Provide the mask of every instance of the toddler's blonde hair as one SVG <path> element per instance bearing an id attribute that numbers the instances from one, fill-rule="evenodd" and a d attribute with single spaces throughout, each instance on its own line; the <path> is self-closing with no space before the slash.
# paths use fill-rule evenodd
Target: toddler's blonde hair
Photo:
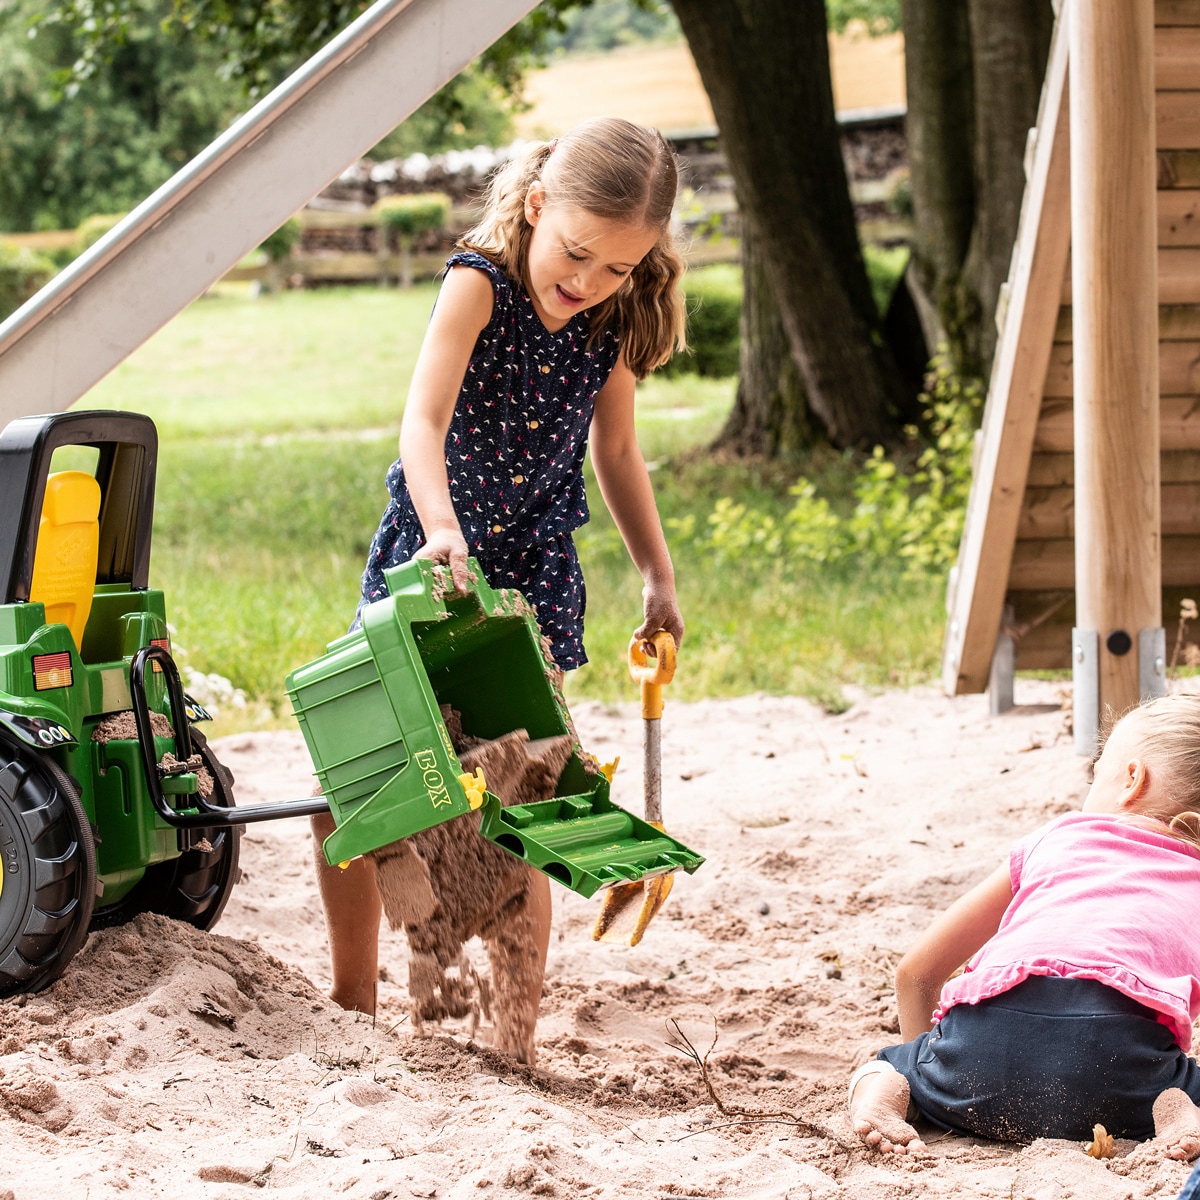
<path id="1" fill-rule="evenodd" d="M 685 346 L 686 309 L 679 283 L 685 267 L 670 224 L 679 179 L 674 154 L 658 131 L 616 118 L 600 118 L 580 125 L 556 140 L 536 144 L 501 168 L 490 182 L 484 218 L 458 240 L 458 247 L 483 254 L 528 290 L 527 260 L 532 228 L 525 217 L 525 200 L 530 186 L 539 179 L 545 190 L 547 205 L 581 209 L 593 216 L 641 227 L 658 233 L 658 240 L 613 296 L 590 311 L 590 343 L 611 325 L 620 338 L 625 359 L 636 377 L 643 378 Z"/>
<path id="2" fill-rule="evenodd" d="M 1128 711 L 1121 719 L 1136 721 L 1137 742 L 1144 753 L 1151 770 L 1160 772 L 1164 783 L 1159 800 L 1150 806 L 1138 808 L 1138 812 L 1162 821 L 1174 836 L 1200 849 L 1200 694 L 1178 693 L 1148 701 Z"/>

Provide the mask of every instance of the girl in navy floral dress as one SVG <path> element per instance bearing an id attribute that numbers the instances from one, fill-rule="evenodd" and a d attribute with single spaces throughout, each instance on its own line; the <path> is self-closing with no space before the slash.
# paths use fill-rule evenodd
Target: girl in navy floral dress
<path id="1" fill-rule="evenodd" d="M 491 586 L 517 588 L 532 604 L 557 664 L 565 671 L 583 665 L 584 582 L 571 534 L 589 519 L 582 467 L 589 441 L 597 481 L 643 582 L 644 618 L 634 638 L 668 630 L 679 643 L 683 632 L 670 559 L 634 426 L 634 385 L 684 345 L 683 263 L 669 226 L 678 180 L 674 157 L 659 133 L 620 119 L 588 121 L 557 140 L 534 145 L 493 179 L 484 219 L 461 239 L 447 270 L 416 366 L 401 426 L 400 457 L 386 474 L 390 500 L 372 544 L 362 584 L 363 604 L 386 595 L 383 569 L 419 556 L 447 565 L 459 591 L 467 585 L 467 556 L 475 556 Z M 380 904 L 371 867 L 360 859 L 343 871 L 328 868 L 318 851 L 318 871 L 331 942 L 335 1001 L 349 1009 L 373 1013 Z M 550 925 L 548 883 L 537 874 L 530 895 L 544 963 Z M 318 845 L 333 828 L 331 816 L 313 818 Z"/>

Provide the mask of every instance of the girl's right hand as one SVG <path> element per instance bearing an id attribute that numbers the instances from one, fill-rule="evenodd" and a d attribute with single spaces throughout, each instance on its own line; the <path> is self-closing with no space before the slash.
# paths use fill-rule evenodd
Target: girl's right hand
<path id="1" fill-rule="evenodd" d="M 468 548 L 461 531 L 457 528 L 434 531 L 427 539 L 425 544 L 414 554 L 414 558 L 426 558 L 449 567 L 452 581 L 457 592 L 463 594 L 467 591 L 471 576 L 468 567 Z"/>

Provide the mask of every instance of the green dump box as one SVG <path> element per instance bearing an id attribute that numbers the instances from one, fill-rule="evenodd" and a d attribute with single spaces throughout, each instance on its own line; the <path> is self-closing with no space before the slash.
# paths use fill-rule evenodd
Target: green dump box
<path id="1" fill-rule="evenodd" d="M 517 591 L 488 587 L 475 560 L 470 561 L 474 581 L 465 595 L 455 592 L 445 568 L 417 559 L 384 572 L 391 594 L 363 608 L 362 628 L 331 643 L 325 656 L 290 673 L 287 690 L 337 827 L 323 845 L 327 862 L 340 863 L 482 807 L 481 835 L 580 894 L 588 897 L 603 888 L 674 871 L 694 872 L 704 859 L 665 833 L 610 802 L 608 780 L 579 745 L 531 607 Z M 442 717 L 442 704 L 461 712 L 464 732 L 489 740 L 522 729 L 532 740 L 569 734 L 574 747 L 551 800 L 507 807 L 463 770 Z"/>

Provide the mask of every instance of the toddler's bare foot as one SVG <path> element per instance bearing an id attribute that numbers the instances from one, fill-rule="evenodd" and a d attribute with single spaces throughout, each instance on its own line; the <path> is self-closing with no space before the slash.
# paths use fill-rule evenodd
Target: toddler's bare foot
<path id="1" fill-rule="evenodd" d="M 1154 1145 L 1167 1158 L 1182 1161 L 1190 1161 L 1200 1156 L 1200 1111 L 1186 1093 L 1176 1088 L 1171 1088 L 1160 1094 L 1155 1101 L 1152 1110 L 1155 1129 Z"/>
<path id="2" fill-rule="evenodd" d="M 887 1064 L 879 1062 L 880 1069 L 861 1075 L 853 1086 L 850 1102 L 850 1119 L 855 1132 L 867 1146 L 883 1153 L 910 1154 L 922 1152 L 925 1148 L 916 1131 L 906 1120 L 910 1097 L 909 1085 L 903 1075 Z"/>

